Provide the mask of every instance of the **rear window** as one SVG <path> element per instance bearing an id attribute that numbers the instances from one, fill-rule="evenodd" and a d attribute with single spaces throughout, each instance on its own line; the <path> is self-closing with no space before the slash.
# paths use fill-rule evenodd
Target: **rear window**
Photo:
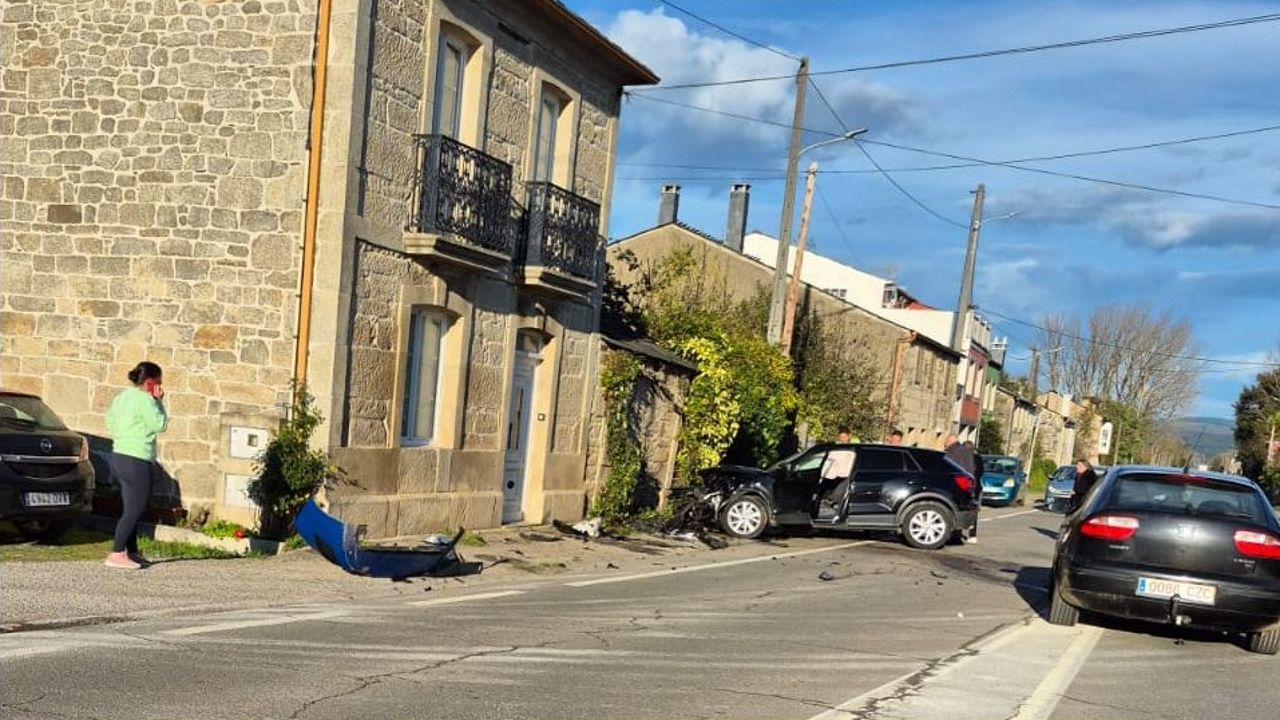
<path id="1" fill-rule="evenodd" d="M 949 459 L 942 452 L 923 450 L 910 451 L 911 456 L 925 472 L 956 473 L 966 473 L 966 471 Z"/>
<path id="2" fill-rule="evenodd" d="M 53 411 L 39 399 L 21 395 L 0 395 L 0 430 L 11 428 L 30 431 L 35 430 L 57 431 L 66 430 L 66 427 Z"/>
<path id="3" fill-rule="evenodd" d="M 1257 524 L 1265 524 L 1269 508 L 1255 489 L 1231 483 L 1204 478 L 1152 473 L 1126 473 L 1117 477 L 1108 510 L 1148 511 L 1191 516 L 1213 516 L 1246 519 Z"/>
<path id="4" fill-rule="evenodd" d="M 894 450 L 884 450 L 863 448 L 857 467 L 858 471 L 891 471 L 900 472 L 909 467 L 906 453 Z"/>
<path id="5" fill-rule="evenodd" d="M 1019 463 L 1016 459 L 1004 457 L 992 457 L 988 458 L 984 458 L 983 463 L 984 472 L 1007 474 L 1015 474 L 1019 468 Z"/>

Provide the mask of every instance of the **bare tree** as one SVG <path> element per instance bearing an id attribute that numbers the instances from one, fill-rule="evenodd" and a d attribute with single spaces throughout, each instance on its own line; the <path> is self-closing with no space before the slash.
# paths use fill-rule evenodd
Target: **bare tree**
<path id="1" fill-rule="evenodd" d="M 1194 401 L 1204 362 L 1194 359 L 1199 350 L 1188 322 L 1174 317 L 1169 311 L 1155 313 L 1146 304 L 1112 305 L 1097 308 L 1082 322 L 1079 317 L 1062 315 L 1045 318 L 1040 336 L 1047 350 L 1060 347 L 1057 352 L 1045 353 L 1051 386 L 1081 397 L 1095 397 L 1114 401 L 1130 409 L 1140 418 L 1159 421 L 1172 418 L 1186 411 Z"/>

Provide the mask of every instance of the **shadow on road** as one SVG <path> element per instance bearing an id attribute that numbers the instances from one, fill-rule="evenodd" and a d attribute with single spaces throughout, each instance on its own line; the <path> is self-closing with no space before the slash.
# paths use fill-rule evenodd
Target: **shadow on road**
<path id="1" fill-rule="evenodd" d="M 1083 622 L 1102 628 L 1128 634 L 1138 634 L 1170 641 L 1176 645 L 1183 645 L 1189 642 L 1196 643 L 1208 643 L 1231 644 L 1247 652 L 1246 638 L 1243 634 L 1178 627 L 1154 623 L 1116 618 L 1089 613 L 1082 613 L 1081 618 Z"/>
<path id="2" fill-rule="evenodd" d="M 1051 571 L 1049 567 L 1029 566 L 1023 566 L 1017 571 L 1014 581 L 1015 590 L 1021 599 L 1042 618 L 1047 619 L 1048 603 L 1048 589 L 1050 582 Z"/>
<path id="3" fill-rule="evenodd" d="M 1031 527 L 1032 530 L 1046 537 L 1056 540 L 1059 536 L 1059 531 L 1041 527 Z"/>

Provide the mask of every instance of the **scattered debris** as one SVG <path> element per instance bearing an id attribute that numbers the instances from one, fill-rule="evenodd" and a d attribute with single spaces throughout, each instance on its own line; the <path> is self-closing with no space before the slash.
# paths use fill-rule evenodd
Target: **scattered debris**
<path id="1" fill-rule="evenodd" d="M 519 537 L 527 541 L 536 542 L 558 542 L 563 540 L 563 537 L 534 531 L 523 531 L 519 533 Z"/>
<path id="2" fill-rule="evenodd" d="M 964 619 L 965 616 L 962 610 L 961 612 L 957 612 L 957 617 L 960 619 Z"/>
<path id="3" fill-rule="evenodd" d="M 610 562 L 606 564 L 606 569 L 619 569 L 619 566 L 611 562 Z"/>
<path id="4" fill-rule="evenodd" d="M 552 520 L 552 525 L 562 533 L 586 539 L 598 538 L 600 535 L 600 528 L 599 519 L 597 518 L 590 522 L 586 521 L 571 525 L 559 520 Z"/>
<path id="5" fill-rule="evenodd" d="M 937 578 L 946 579 L 950 577 L 947 574 L 936 571 L 931 570 L 930 573 L 933 577 Z"/>
<path id="6" fill-rule="evenodd" d="M 837 578 L 831 571 L 824 570 L 818 575 L 818 579 L 824 581 L 831 581 Z"/>

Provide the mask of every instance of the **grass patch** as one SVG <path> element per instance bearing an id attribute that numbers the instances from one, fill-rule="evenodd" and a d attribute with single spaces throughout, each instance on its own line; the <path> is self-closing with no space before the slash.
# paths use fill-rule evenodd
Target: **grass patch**
<path id="1" fill-rule="evenodd" d="M 295 533 L 285 540 L 284 543 L 286 550 L 295 550 L 307 547 L 306 541 L 299 535 Z"/>
<path id="2" fill-rule="evenodd" d="M 466 547 L 483 547 L 488 545 L 487 541 L 481 536 L 471 531 L 465 531 L 458 543 L 459 546 Z M 441 535 L 449 538 L 453 537 L 456 531 L 440 531 L 432 534 Z"/>
<path id="3" fill-rule="evenodd" d="M 111 549 L 111 537 L 105 533 L 90 530 L 72 529 L 61 538 L 50 543 L 25 543 L 13 528 L 0 524 L 0 562 L 48 562 L 102 560 Z M 242 556 L 229 551 L 180 542 L 163 542 L 144 537 L 139 539 L 139 551 L 149 559 L 187 559 L 194 560 L 238 558 Z M 247 556 L 262 557 L 262 553 L 251 553 Z"/>

